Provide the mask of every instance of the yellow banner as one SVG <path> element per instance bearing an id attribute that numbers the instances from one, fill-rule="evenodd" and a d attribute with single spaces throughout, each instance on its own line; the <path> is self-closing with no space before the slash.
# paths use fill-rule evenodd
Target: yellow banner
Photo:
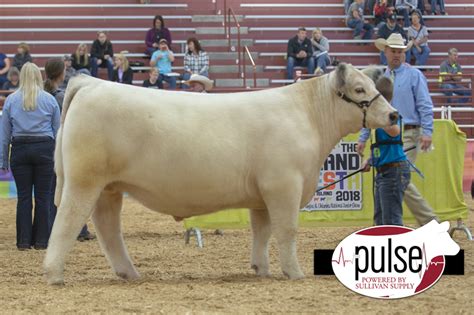
<path id="1" fill-rule="evenodd" d="M 462 192 L 462 180 L 464 165 L 464 158 L 466 143 L 466 136 L 452 120 L 435 120 L 433 139 L 434 150 L 428 153 L 419 153 L 417 158 L 416 165 L 424 175 L 424 179 L 414 172 L 412 174 L 412 181 L 431 206 L 435 209 L 435 213 L 442 221 L 449 220 L 466 219 L 468 211 Z M 339 210 L 300 212 L 300 226 L 337 226 L 360 225 L 372 225 L 373 213 L 372 172 L 363 174 L 363 208 L 359 210 Z M 245 228 L 249 226 L 248 209 L 232 209 L 206 215 L 188 218 L 184 222 L 185 228 L 193 227 L 214 229 L 237 228 Z M 403 218 L 405 223 L 414 223 L 415 219 L 405 205 Z M 357 141 L 358 135 L 354 134 L 347 137 L 343 141 Z M 365 156 L 369 156 L 369 145 Z"/>

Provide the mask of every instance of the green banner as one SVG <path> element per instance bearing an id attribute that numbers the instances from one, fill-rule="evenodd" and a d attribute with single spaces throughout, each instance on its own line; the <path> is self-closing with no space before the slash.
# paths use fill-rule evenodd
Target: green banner
<path id="1" fill-rule="evenodd" d="M 416 166 L 424 175 L 424 179 L 414 172 L 412 174 L 412 181 L 431 206 L 435 209 L 435 213 L 442 221 L 449 220 L 466 219 L 468 211 L 462 192 L 462 180 L 464 165 L 464 158 L 466 143 L 466 136 L 459 129 L 453 121 L 447 120 L 435 120 L 434 126 L 433 143 L 435 149 L 428 153 L 419 153 L 416 162 Z M 320 210 L 308 212 L 304 211 L 300 212 L 300 226 L 339 226 L 362 225 L 372 225 L 373 211 L 372 172 L 363 174 L 363 206 L 361 210 L 332 210 L 324 211 Z M 222 228 L 245 228 L 249 226 L 248 209 L 232 209 L 206 215 L 188 218 L 183 222 L 186 228 L 196 227 L 213 229 Z M 404 223 L 410 223 L 417 222 L 405 205 L 404 210 Z M 344 142 L 357 141 L 358 135 L 354 134 L 344 138 Z M 367 146 L 365 156 L 369 156 L 369 146 Z"/>

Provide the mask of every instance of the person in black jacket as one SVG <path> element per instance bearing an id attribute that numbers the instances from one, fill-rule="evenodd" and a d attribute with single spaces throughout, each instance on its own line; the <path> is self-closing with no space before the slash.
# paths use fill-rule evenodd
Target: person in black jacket
<path id="1" fill-rule="evenodd" d="M 111 80 L 113 79 L 113 73 L 114 69 L 113 62 L 113 49 L 112 44 L 107 38 L 107 36 L 104 31 L 99 31 L 97 34 L 97 39 L 93 42 L 91 50 L 91 72 L 92 76 L 97 77 L 99 67 L 107 68 L 108 72 L 108 79 Z"/>
<path id="2" fill-rule="evenodd" d="M 126 57 L 123 53 L 120 53 L 115 55 L 114 60 L 115 65 L 113 74 L 113 78 L 112 81 L 120 83 L 129 84 L 131 85 L 133 82 L 133 70 L 130 68 L 129 63 Z"/>
<path id="3" fill-rule="evenodd" d="M 13 62 L 13 66 L 17 68 L 20 72 L 24 64 L 28 62 L 33 62 L 30 54 L 30 50 L 29 46 L 25 42 L 21 42 L 18 46 L 17 50 L 17 54 L 14 57 Z"/>
<path id="4" fill-rule="evenodd" d="M 378 30 L 377 37 L 378 38 L 388 39 L 389 36 L 393 33 L 398 33 L 402 35 L 403 39 L 407 42 L 407 35 L 403 28 L 397 22 L 397 16 L 396 14 L 392 14 L 387 17 L 386 23 L 381 26 Z M 387 65 L 387 60 L 383 51 L 381 51 L 380 54 L 380 63 L 383 65 Z"/>
<path id="5" fill-rule="evenodd" d="M 313 54 L 311 41 L 307 37 L 307 33 L 305 27 L 300 27 L 296 36 L 290 39 L 288 43 L 287 54 L 287 79 L 293 80 L 293 71 L 295 66 L 300 66 L 307 67 L 308 71 L 308 74 L 313 74 L 315 67 L 314 60 L 311 55 Z"/>

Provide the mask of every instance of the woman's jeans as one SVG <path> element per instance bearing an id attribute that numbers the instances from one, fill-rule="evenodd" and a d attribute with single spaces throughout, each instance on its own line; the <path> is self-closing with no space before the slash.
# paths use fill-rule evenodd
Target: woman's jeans
<path id="1" fill-rule="evenodd" d="M 375 179 L 375 206 L 374 217 L 375 225 L 403 225 L 402 218 L 403 211 L 402 206 L 404 192 L 410 182 L 410 171 L 408 162 L 404 162 L 402 166 L 397 166 L 386 169 L 382 172 L 378 172 Z"/>
<path id="2" fill-rule="evenodd" d="M 439 6 L 439 9 L 441 13 L 445 13 L 445 5 L 444 0 L 432 0 L 430 1 L 431 5 L 431 10 L 432 14 L 436 12 L 436 2 Z"/>
<path id="3" fill-rule="evenodd" d="M 22 248 L 28 248 L 32 246 L 46 248 L 49 240 L 49 216 L 51 197 L 51 189 L 54 172 L 54 159 L 53 161 L 55 143 L 54 139 L 47 137 L 32 137 L 14 137 L 12 142 L 11 159 L 11 168 L 17 189 L 18 198 L 17 207 L 17 218 L 16 222 L 17 232 L 17 247 Z M 34 220 L 32 213 L 33 207 L 32 203 L 33 197 L 33 192 L 35 201 L 34 214 Z"/>
<path id="4" fill-rule="evenodd" d="M 422 66 L 427 64 L 427 62 L 429 55 L 431 51 L 428 45 L 424 46 L 421 46 L 422 51 L 420 53 L 416 47 L 411 48 L 406 54 L 406 62 L 409 63 L 411 58 L 412 53 L 415 57 L 415 65 L 417 65 Z"/>
<path id="5" fill-rule="evenodd" d="M 91 57 L 91 75 L 94 77 L 98 77 L 98 69 L 99 67 L 103 68 L 107 68 L 108 76 L 108 80 L 111 81 L 113 80 L 113 74 L 114 68 L 112 60 L 112 58 L 107 59 L 102 59 L 102 63 L 98 66 L 97 63 L 98 58 L 93 57 L 92 59 Z"/>

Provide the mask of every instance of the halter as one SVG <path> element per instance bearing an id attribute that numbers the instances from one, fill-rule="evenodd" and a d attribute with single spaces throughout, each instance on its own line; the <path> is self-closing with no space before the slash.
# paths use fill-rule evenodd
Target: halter
<path id="1" fill-rule="evenodd" d="M 339 91 L 335 92 L 340 98 L 349 103 L 352 103 L 356 105 L 361 109 L 362 109 L 363 115 L 363 127 L 366 128 L 366 113 L 368 109 L 371 105 L 381 94 L 379 93 L 375 96 L 369 101 L 364 100 L 364 101 L 357 102 L 351 99 L 344 94 Z"/>

